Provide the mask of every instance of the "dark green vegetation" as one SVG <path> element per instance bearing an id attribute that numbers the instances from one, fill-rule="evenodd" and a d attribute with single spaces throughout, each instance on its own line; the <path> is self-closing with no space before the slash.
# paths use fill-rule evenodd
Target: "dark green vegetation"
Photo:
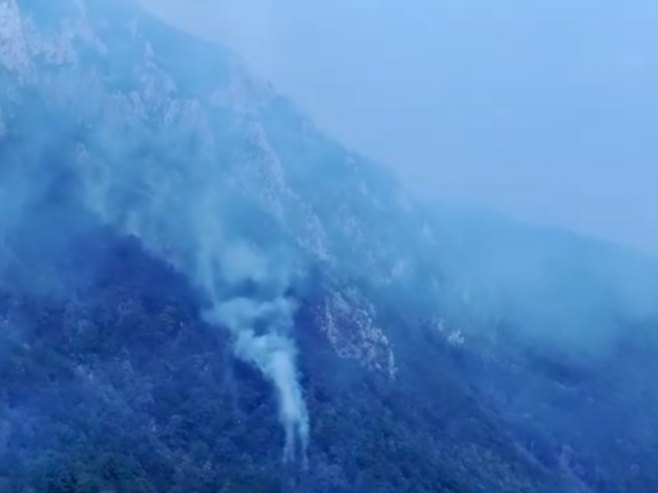
<path id="1" fill-rule="evenodd" d="M 335 492 L 459 492 L 652 491 L 657 479 L 651 464 L 657 452 L 649 398 L 653 381 L 634 373 L 657 367 L 650 352 L 628 343 L 606 368 L 586 368 L 519 348 L 499 351 L 495 359 L 477 356 L 412 327 L 395 345 L 400 348 L 396 381 L 337 357 L 315 322 L 315 302 L 328 284 L 318 277 L 302 300 L 295 331 L 301 347 L 301 370 L 312 422 L 311 441 L 305 465 L 281 463 L 282 435 L 270 386 L 257 371 L 234 358 L 226 332 L 200 321 L 198 298 L 181 275 L 145 253 L 136 239 L 115 236 L 110 230 L 81 227 L 75 238 L 40 238 L 57 251 L 57 262 L 39 262 L 39 251 L 12 251 L 12 240 L 24 245 L 21 230 L 8 237 L 12 260 L 5 265 L 0 293 L 0 314 L 3 326 L 0 366 L 1 410 L 0 472 L 2 492 L 269 492 L 286 491 Z M 390 309 L 388 319 L 404 325 L 403 318 Z"/>
<path id="2" fill-rule="evenodd" d="M 652 377 L 658 373 L 657 346 L 658 269 L 654 261 L 567 234 L 534 229 L 477 213 L 427 209 L 411 202 L 385 172 L 322 135 L 283 98 L 251 80 L 228 53 L 175 31 L 144 14 L 131 1 L 88 1 L 82 14 L 74 1 L 29 0 L 8 7 L 0 36 L 0 401 L 0 493 L 239 493 L 277 492 L 338 493 L 557 493 L 658 492 L 658 391 Z M 290 462 L 283 462 L 284 431 L 273 378 L 238 351 L 237 328 L 206 323 L 203 312 L 228 297 L 275 301 L 284 272 L 284 298 L 295 303 L 293 330 L 284 336 L 297 348 L 297 368 L 311 424 L 308 449 Z M 255 316 L 249 329 L 267 334 L 272 324 Z"/>
<path id="3" fill-rule="evenodd" d="M 313 299 L 307 300 L 299 313 L 298 328 L 302 344 L 302 368 L 313 425 L 307 465 L 284 465 L 281 461 L 281 433 L 270 387 L 255 370 L 233 358 L 225 333 L 198 320 L 199 306 L 185 279 L 144 253 L 135 239 L 114 237 L 111 232 L 93 229 L 73 239 L 48 239 L 49 245 L 59 245 L 57 264 L 42 264 L 28 252 L 18 252 L 5 269 L 0 301 L 3 331 L 0 383 L 2 390 L 2 435 L 0 464 L 3 492 L 125 492 L 428 491 L 535 491 L 538 484 L 548 484 L 548 473 L 522 456 L 509 438 L 446 368 L 442 372 L 420 350 L 400 376 L 400 385 L 336 358 L 313 323 Z M 52 283 L 42 295 L 33 287 L 41 280 Z"/>

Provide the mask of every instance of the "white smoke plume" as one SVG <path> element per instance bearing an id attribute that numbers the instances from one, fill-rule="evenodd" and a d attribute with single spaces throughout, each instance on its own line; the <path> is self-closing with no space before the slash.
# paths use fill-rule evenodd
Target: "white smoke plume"
<path id="1" fill-rule="evenodd" d="M 260 248 L 232 231 L 232 215 L 236 194 L 217 171 L 210 168 L 199 169 L 200 163 L 186 162 L 187 172 L 161 164 L 128 167 L 114 166 L 94 160 L 83 151 L 78 163 L 88 207 L 109 223 L 141 239 L 148 249 L 165 259 L 188 276 L 204 297 L 208 306 L 204 316 L 209 323 L 227 328 L 234 338 L 236 356 L 256 366 L 272 383 L 277 393 L 280 419 L 286 436 L 284 459 L 292 460 L 307 447 L 309 419 L 296 367 L 297 351 L 290 333 L 294 323 L 295 302 L 285 294 L 290 289 L 295 270 L 286 260 L 285 250 L 274 245 L 270 248 Z M 234 294 L 244 286 L 249 286 L 249 295 Z M 133 193 L 132 205 L 127 207 L 123 198 Z"/>
<path id="2" fill-rule="evenodd" d="M 300 386 L 297 379 L 295 364 L 296 351 L 289 338 L 285 336 L 285 328 L 291 325 L 290 318 L 293 307 L 288 300 L 282 298 L 268 302 L 257 302 L 244 298 L 236 298 L 215 307 L 205 317 L 212 322 L 219 322 L 235 331 L 236 341 L 236 353 L 242 358 L 254 364 L 271 380 L 277 391 L 279 402 L 280 419 L 285 429 L 286 443 L 284 454 L 285 460 L 293 460 L 299 443 L 302 454 L 307 444 L 308 434 L 308 416 Z M 257 334 L 253 327 L 261 320 L 273 321 L 278 319 L 277 330 L 262 334 Z"/>
<path id="3" fill-rule="evenodd" d="M 85 210 L 122 233 L 136 236 L 150 252 L 166 261 L 188 277 L 203 299 L 206 321 L 231 332 L 237 357 L 257 367 L 272 384 L 278 399 L 280 419 L 285 432 L 285 459 L 291 460 L 304 450 L 308 439 L 309 419 L 296 365 L 297 350 L 291 333 L 296 305 L 289 294 L 300 269 L 295 250 L 277 237 L 251 235 L 247 208 L 255 208 L 252 196 L 243 192 L 248 183 L 235 181 L 235 167 L 252 165 L 221 154 L 216 145 L 218 128 L 210 123 L 202 99 L 177 94 L 175 76 L 159 68 L 153 48 L 146 40 L 127 41 L 112 30 L 108 39 L 98 40 L 83 8 L 70 8 L 80 18 L 66 19 L 61 30 L 41 31 L 30 15 L 48 13 L 51 3 L 35 3 L 21 12 L 13 1 L 0 1 L 0 22 L 11 15 L 12 32 L 0 33 L 0 77 L 6 73 L 17 81 L 16 95 L 24 89 L 43 94 L 47 106 L 30 105 L 27 97 L 23 102 L 34 114 L 18 106 L 14 112 L 22 119 L 36 118 L 38 125 L 29 121 L 30 135 L 16 135 L 14 121 L 6 121 L 8 135 L 25 140 L 23 157 L 14 149 L 15 158 L 0 165 L 0 198 L 4 204 L 0 214 L 0 248 L 4 229 L 21 220 L 21 215 L 31 202 L 40 202 L 48 189 L 57 186 L 58 176 L 67 176 L 71 184 L 66 194 L 79 200 Z M 124 92 L 105 87 L 98 74 L 76 64 L 75 42 L 97 51 L 99 57 L 124 57 L 111 51 L 115 43 L 128 43 L 138 63 L 135 73 L 123 74 L 134 79 L 134 90 Z M 7 58 L 19 44 L 28 47 L 19 55 L 38 69 L 35 61 L 44 50 L 59 48 L 74 55 L 68 57 L 41 57 L 54 65 L 32 80 L 16 79 L 14 58 Z M 85 130 L 78 139 L 71 139 L 69 131 L 82 123 Z M 110 2 L 83 2 L 89 7 L 109 8 Z M 24 27 L 29 25 L 30 43 L 23 42 Z M 51 156 L 52 148 L 61 153 L 55 158 Z M 0 96 L 0 110 L 7 103 Z M 52 227 L 67 228 L 64 223 Z"/>

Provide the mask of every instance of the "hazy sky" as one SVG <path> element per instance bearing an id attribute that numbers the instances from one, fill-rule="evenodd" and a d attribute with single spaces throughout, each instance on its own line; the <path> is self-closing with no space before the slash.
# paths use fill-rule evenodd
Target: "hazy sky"
<path id="1" fill-rule="evenodd" d="M 254 72 L 266 78 L 314 118 L 318 125 L 348 145 L 392 167 L 416 193 L 428 198 L 444 198 L 478 202 L 527 220 L 558 225 L 616 240 L 658 255 L 658 3 L 654 0 L 342 0 L 144 0 L 172 21 L 201 35 L 225 42 L 242 55 Z"/>

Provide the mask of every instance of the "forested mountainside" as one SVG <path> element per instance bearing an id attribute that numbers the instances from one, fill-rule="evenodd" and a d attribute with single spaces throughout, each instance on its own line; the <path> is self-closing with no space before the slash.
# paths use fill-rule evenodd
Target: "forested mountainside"
<path id="1" fill-rule="evenodd" d="M 566 233 L 530 227 L 478 211 L 416 204 L 382 168 L 328 138 L 271 87 L 251 78 L 231 52 L 181 33 L 148 15 L 132 0 L 0 0 L 0 433 L 0 491 L 15 492 L 584 492 L 656 492 L 658 390 L 655 386 L 658 315 L 658 262 L 616 247 Z"/>

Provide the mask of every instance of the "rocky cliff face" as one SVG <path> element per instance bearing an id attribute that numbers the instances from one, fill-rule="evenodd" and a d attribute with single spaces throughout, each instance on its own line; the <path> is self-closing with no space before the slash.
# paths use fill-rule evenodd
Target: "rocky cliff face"
<path id="1" fill-rule="evenodd" d="M 484 217 L 440 212 L 416 205 L 385 171 L 326 137 L 269 86 L 251 78 L 231 52 L 180 33 L 150 17 L 133 1 L 0 0 L 0 273 L 0 311 L 6 335 L 0 356 L 4 394 L 0 473 L 9 491 L 214 491 L 626 491 L 651 491 L 657 480 L 649 468 L 653 411 L 640 402 L 658 394 L 642 383 L 642 372 L 654 367 L 642 348 L 653 347 L 655 264 L 592 242 Z M 630 415 L 638 426 L 583 428 L 591 417 L 598 423 Z M 625 364 L 622 348 L 639 355 L 636 366 Z M 39 458 L 32 467 L 20 462 L 31 455 Z M 606 341 L 589 352 L 592 340 Z M 63 409 L 75 402 L 70 417 Z"/>
<path id="2" fill-rule="evenodd" d="M 226 282 L 271 282 L 256 278 L 265 274 L 249 270 L 271 269 L 267 262 L 279 262 L 280 256 L 268 258 L 270 248 L 297 261 L 296 270 L 315 263 L 334 273 L 353 262 L 355 251 L 364 262 L 350 268 L 375 272 L 392 270 L 390 249 L 366 221 L 367 214 L 381 216 L 388 206 L 368 175 L 368 166 L 327 139 L 271 89 L 250 79 L 229 53 L 167 29 L 140 12 L 137 6 L 125 1 L 112 7 L 89 2 L 64 2 L 42 13 L 43 5 L 33 1 L 20 9 L 14 1 L 3 2 L 4 20 L 2 62 L 13 87 L 3 109 L 9 129 L 41 123 L 28 139 L 42 138 L 56 141 L 63 158 L 59 162 L 39 163 L 39 167 L 59 168 L 76 176 L 67 191 L 101 221 L 142 239 L 153 251 L 194 278 L 212 299 L 216 277 L 232 277 Z M 339 351 L 393 374 L 393 353 L 382 330 L 371 327 L 367 317 L 356 323 L 358 335 L 339 338 L 333 318 L 349 316 L 344 305 L 335 303 L 336 295 L 331 295 L 326 304 L 326 330 Z M 257 216 L 269 231 L 245 233 L 240 221 Z M 219 270 L 236 272 L 216 273 L 212 264 L 227 264 Z M 297 275 L 284 271 L 277 276 Z M 38 115 L 24 112 L 28 107 Z"/>

